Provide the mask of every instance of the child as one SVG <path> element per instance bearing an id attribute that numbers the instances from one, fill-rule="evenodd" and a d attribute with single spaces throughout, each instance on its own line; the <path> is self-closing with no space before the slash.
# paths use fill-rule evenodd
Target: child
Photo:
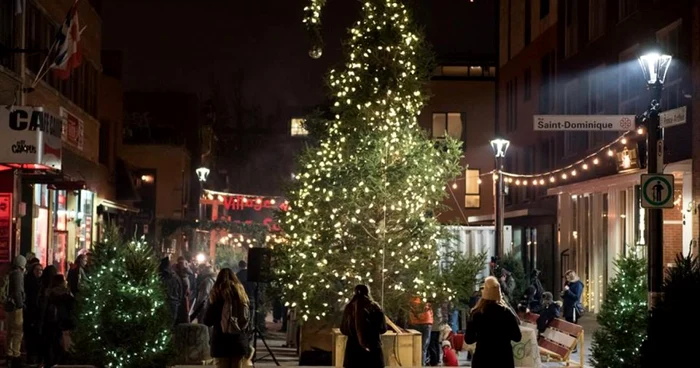
<path id="1" fill-rule="evenodd" d="M 459 366 L 457 355 L 455 350 L 451 348 L 451 343 L 448 340 L 442 341 L 443 359 L 443 366 Z"/>
<path id="2" fill-rule="evenodd" d="M 539 316 L 537 320 L 537 324 L 539 333 L 544 333 L 544 332 L 553 319 L 560 317 L 560 305 L 554 302 L 552 293 L 548 292 L 544 292 L 542 296 L 542 309 Z"/>

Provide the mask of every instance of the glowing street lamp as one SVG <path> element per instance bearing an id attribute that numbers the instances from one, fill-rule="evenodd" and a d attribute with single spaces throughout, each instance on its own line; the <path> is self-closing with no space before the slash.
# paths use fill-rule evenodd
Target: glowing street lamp
<path id="1" fill-rule="evenodd" d="M 200 182 L 206 182 L 208 177 L 210 173 L 210 169 L 209 169 L 206 167 L 200 167 L 195 170 L 195 171 Z"/>
<path id="2" fill-rule="evenodd" d="M 649 174 L 656 174 L 661 172 L 660 167 L 664 164 L 659 162 L 658 157 L 663 157 L 663 152 L 659 152 L 659 148 L 663 149 L 663 130 L 660 126 L 660 104 L 663 87 L 672 59 L 671 55 L 663 53 L 657 46 L 639 56 L 639 62 L 648 88 L 651 92 L 651 102 L 647 114 L 647 169 Z M 663 252 L 663 213 L 661 209 L 648 209 L 646 228 L 648 241 L 647 250 L 647 257 L 649 261 L 648 274 L 648 282 L 649 300 L 648 307 L 651 311 L 663 297 L 662 290 L 664 275 Z"/>
<path id="3" fill-rule="evenodd" d="M 489 142 L 494 152 L 496 163 L 496 171 L 497 179 L 495 183 L 496 188 L 495 213 L 495 243 L 496 253 L 499 257 L 503 254 L 504 248 L 503 240 L 504 216 L 504 190 L 505 192 L 503 171 L 504 161 L 506 153 L 510 145 L 510 141 L 503 139 L 495 139 Z"/>

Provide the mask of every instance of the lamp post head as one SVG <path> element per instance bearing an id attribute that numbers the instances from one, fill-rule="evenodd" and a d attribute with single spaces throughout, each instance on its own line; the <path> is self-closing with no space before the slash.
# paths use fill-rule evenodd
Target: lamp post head
<path id="1" fill-rule="evenodd" d="M 200 182 L 206 182 L 207 179 L 209 175 L 210 171 L 208 168 L 204 167 L 200 167 L 195 170 L 196 173 Z"/>
<path id="2" fill-rule="evenodd" d="M 647 84 L 651 86 L 656 85 L 663 85 L 670 65 L 672 60 L 672 56 L 662 52 L 659 47 L 654 47 L 649 49 L 638 57 L 639 62 Z"/>
<path id="3" fill-rule="evenodd" d="M 495 139 L 490 141 L 491 146 L 494 152 L 496 158 L 502 157 L 504 158 L 508 148 L 509 148 L 510 142 L 509 140 L 503 139 Z"/>

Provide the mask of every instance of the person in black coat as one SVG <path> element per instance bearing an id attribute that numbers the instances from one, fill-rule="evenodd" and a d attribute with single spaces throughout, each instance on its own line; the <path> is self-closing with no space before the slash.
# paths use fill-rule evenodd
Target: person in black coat
<path id="1" fill-rule="evenodd" d="M 341 332 L 347 336 L 343 367 L 361 367 L 365 368 L 378 367 L 384 367 L 384 357 L 382 348 L 381 335 L 387 331 L 385 317 L 381 308 L 371 297 L 368 286 L 360 284 L 355 287 L 354 296 L 345 308 L 341 325 Z"/>
<path id="2" fill-rule="evenodd" d="M 204 324 L 213 328 L 211 338 L 211 356 L 217 359 L 217 368 L 238 368 L 241 361 L 250 354 L 247 332 L 250 320 L 249 299 L 242 284 L 231 269 L 225 268 L 220 271 L 210 294 L 210 305 L 206 311 L 204 319 Z M 237 318 L 237 326 L 232 327 L 227 325 L 229 319 L 225 318 L 230 315 Z M 230 330 L 226 332 L 225 328 Z"/>
<path id="3" fill-rule="evenodd" d="M 566 321 L 576 324 L 583 312 L 583 308 L 581 300 L 584 290 L 584 285 L 573 270 L 568 270 L 565 275 L 567 281 L 563 291 L 560 293 L 563 300 L 563 314 Z"/>
<path id="4" fill-rule="evenodd" d="M 471 319 L 468 323 L 464 341 L 468 344 L 477 344 L 472 362 L 472 368 L 490 367 L 507 368 L 514 368 L 515 364 L 511 342 L 519 342 L 522 337 L 519 326 L 519 321 L 512 309 L 503 301 L 499 280 L 491 276 L 486 278 L 481 298 L 472 311 Z"/>
<path id="5" fill-rule="evenodd" d="M 43 267 L 38 261 L 29 264 L 24 280 L 26 300 L 24 315 L 24 336 L 27 355 L 27 362 L 30 364 L 38 363 L 40 354 L 41 340 L 40 332 L 41 315 L 39 305 L 39 293 L 41 286 L 41 276 L 43 271 Z"/>

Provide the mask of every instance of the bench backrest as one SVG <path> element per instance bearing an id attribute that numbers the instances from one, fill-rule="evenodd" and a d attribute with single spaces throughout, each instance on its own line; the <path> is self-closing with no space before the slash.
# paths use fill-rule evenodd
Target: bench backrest
<path id="1" fill-rule="evenodd" d="M 538 345 L 541 347 L 557 354 L 566 359 L 576 345 L 583 331 L 581 326 L 557 318 L 551 321 L 547 328 L 538 340 Z M 530 313 L 527 317 L 527 322 L 536 324 L 536 321 L 539 315 Z"/>

